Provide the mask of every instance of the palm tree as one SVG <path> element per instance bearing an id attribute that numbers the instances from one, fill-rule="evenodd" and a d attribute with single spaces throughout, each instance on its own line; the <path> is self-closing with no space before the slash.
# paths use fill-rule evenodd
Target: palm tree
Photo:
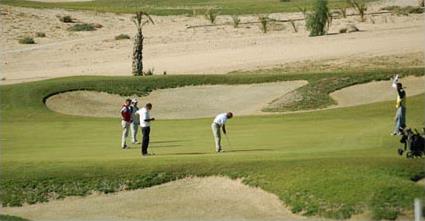
<path id="1" fill-rule="evenodd" d="M 133 22 L 134 22 L 137 28 L 137 32 L 135 37 L 134 44 L 133 52 L 132 71 L 133 75 L 138 76 L 144 75 L 143 74 L 143 42 L 144 38 L 142 30 L 143 30 L 143 26 L 149 23 L 155 24 L 154 23 L 154 22 L 150 15 L 143 11 L 140 11 L 136 13 L 136 14 L 133 18 Z"/>

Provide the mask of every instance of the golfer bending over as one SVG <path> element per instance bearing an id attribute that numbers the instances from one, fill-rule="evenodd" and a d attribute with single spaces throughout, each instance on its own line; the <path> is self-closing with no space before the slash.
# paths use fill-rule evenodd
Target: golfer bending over
<path id="1" fill-rule="evenodd" d="M 216 116 L 211 126 L 215 141 L 216 151 L 218 153 L 223 151 L 221 147 L 221 135 L 220 128 L 222 128 L 224 134 L 226 134 L 226 131 L 225 124 L 227 120 L 233 117 L 233 114 L 230 112 L 226 113 L 223 113 Z"/>
<path id="2" fill-rule="evenodd" d="M 132 121 L 130 125 L 132 142 L 134 144 L 138 143 L 137 136 L 139 125 L 139 118 L 140 117 L 136 116 L 136 113 L 139 109 L 137 105 L 138 103 L 137 99 L 133 99 L 131 102 L 130 108 L 131 110 L 131 119 Z"/>
<path id="3" fill-rule="evenodd" d="M 147 156 L 148 154 L 148 150 L 150 135 L 150 122 L 155 120 L 155 118 L 151 118 L 150 116 L 150 112 L 152 108 L 152 104 L 151 103 L 147 103 L 144 107 L 137 111 L 136 114 L 139 115 L 140 119 L 140 124 L 142 132 L 143 137 L 142 139 L 141 152 L 143 156 Z"/>
<path id="4" fill-rule="evenodd" d="M 128 136 L 128 132 L 131 122 L 131 110 L 130 105 L 131 101 L 130 99 L 126 99 L 121 109 L 121 118 L 122 134 L 121 146 L 123 149 L 127 149 L 126 140 Z"/>
<path id="5" fill-rule="evenodd" d="M 392 87 L 396 89 L 397 93 L 396 109 L 395 124 L 396 124 L 393 133 L 390 135 L 400 135 L 402 130 L 407 127 L 406 126 L 406 93 L 402 85 L 399 81 L 399 77 L 397 74 L 393 80 Z"/>

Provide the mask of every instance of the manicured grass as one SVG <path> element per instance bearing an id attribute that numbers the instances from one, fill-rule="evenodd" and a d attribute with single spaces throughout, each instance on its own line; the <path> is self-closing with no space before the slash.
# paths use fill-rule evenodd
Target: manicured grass
<path id="1" fill-rule="evenodd" d="M 298 7 L 307 8 L 311 8 L 313 0 L 293 0 L 286 2 L 282 2 L 279 0 L 213 0 L 153 0 L 95 0 L 91 2 L 48 3 L 44 3 L 21 0 L 0 0 L 0 4 L 38 8 L 62 8 L 80 10 L 93 10 L 105 12 L 130 13 L 143 9 L 154 15 L 204 15 L 209 8 L 215 8 L 219 10 L 222 15 L 251 14 L 299 11 Z M 329 3 L 330 8 L 337 8 L 346 5 L 345 1 L 337 0 L 330 0 Z M 374 0 L 365 0 L 369 2 Z"/>
<path id="2" fill-rule="evenodd" d="M 43 202 L 52 198 L 61 198 L 72 195 L 87 195 L 92 191 L 113 192 L 125 189 L 141 188 L 192 175 L 200 176 L 219 175 L 244 178 L 245 183 L 258 186 L 277 195 L 295 212 L 305 215 L 316 215 L 335 218 L 346 218 L 369 209 L 376 218 L 393 218 L 402 213 L 410 210 L 414 198 L 425 195 L 424 190 L 411 181 L 425 175 L 422 159 L 408 160 L 397 155 L 398 138 L 389 136 L 393 126 L 394 102 L 386 102 L 356 107 L 306 113 L 264 116 L 236 117 L 229 122 L 228 129 L 233 148 L 223 147 L 229 152 L 222 154 L 215 154 L 209 125 L 212 119 L 176 120 L 161 120 L 154 122 L 152 130 L 152 143 L 151 150 L 158 155 L 141 159 L 139 146 L 131 146 L 131 150 L 123 151 L 120 147 L 120 128 L 119 119 L 68 116 L 51 112 L 41 102 L 45 96 L 63 91 L 80 89 L 97 90 L 125 94 L 144 94 L 152 89 L 203 84 L 235 84 L 300 79 L 316 82 L 332 79 L 343 83 L 332 85 L 332 89 L 373 78 L 388 78 L 394 71 L 381 71 L 358 73 L 277 74 L 210 76 L 155 76 L 144 78 L 110 77 L 72 77 L 0 87 L 1 111 L 1 163 L 0 198 L 3 205 L 18 206 L 25 202 L 30 203 Z M 425 120 L 423 115 L 425 102 L 422 96 L 408 97 L 408 126 L 420 127 Z M 421 69 L 408 69 L 403 74 L 421 74 Z M 331 90 L 327 87 L 319 93 Z"/>

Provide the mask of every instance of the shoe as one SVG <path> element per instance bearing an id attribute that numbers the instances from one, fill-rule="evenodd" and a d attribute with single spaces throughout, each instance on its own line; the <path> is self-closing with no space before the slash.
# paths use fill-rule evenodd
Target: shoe
<path id="1" fill-rule="evenodd" d="M 128 149 L 128 147 L 129 146 L 125 145 L 121 148 L 124 149 Z"/>
<path id="2" fill-rule="evenodd" d="M 398 134 L 395 132 L 393 132 L 389 135 L 394 136 Z"/>
<path id="3" fill-rule="evenodd" d="M 225 151 L 221 149 L 220 149 L 215 152 L 219 153 L 223 153 Z"/>

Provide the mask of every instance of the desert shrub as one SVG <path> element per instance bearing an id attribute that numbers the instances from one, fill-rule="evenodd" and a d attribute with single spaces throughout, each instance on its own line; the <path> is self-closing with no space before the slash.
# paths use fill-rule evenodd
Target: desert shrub
<path id="1" fill-rule="evenodd" d="M 215 24 L 217 18 L 219 14 L 219 12 L 215 10 L 210 8 L 210 9 L 207 10 L 205 16 L 210 22 L 211 24 Z"/>
<path id="2" fill-rule="evenodd" d="M 280 2 L 290 2 L 292 0 L 280 0 Z"/>
<path id="3" fill-rule="evenodd" d="M 43 32 L 36 32 L 36 37 L 40 37 L 41 38 L 46 37 L 46 34 Z"/>
<path id="4" fill-rule="evenodd" d="M 233 16 L 232 17 L 233 23 L 233 27 L 235 28 L 239 28 L 238 27 L 241 21 L 239 17 L 240 16 L 235 15 Z"/>
<path id="5" fill-rule="evenodd" d="M 80 24 L 76 24 L 68 28 L 68 31 L 72 31 L 76 32 L 81 31 L 92 31 L 96 30 L 96 26 L 93 24 L 86 23 L 82 23 Z"/>
<path id="6" fill-rule="evenodd" d="M 30 220 L 26 219 L 14 216 L 0 214 L 0 221 L 28 221 Z"/>
<path id="7" fill-rule="evenodd" d="M 367 11 L 367 7 L 365 1 L 363 0 L 348 0 L 348 4 L 349 2 L 351 6 L 356 9 L 360 16 L 360 21 L 363 22 L 365 21 L 365 12 Z"/>
<path id="8" fill-rule="evenodd" d="M 17 41 L 21 44 L 34 44 L 36 43 L 33 38 L 34 37 L 27 36 L 25 36 L 21 38 Z"/>
<path id="9" fill-rule="evenodd" d="M 121 34 L 116 36 L 115 35 L 115 40 L 119 40 L 130 39 L 130 36 L 126 34 Z"/>
<path id="10" fill-rule="evenodd" d="M 74 21 L 74 20 L 71 16 L 67 15 L 63 16 L 59 16 L 59 20 L 62 22 L 67 23 L 73 23 Z"/>
<path id="11" fill-rule="evenodd" d="M 258 19 L 260 23 L 260 27 L 263 33 L 267 33 L 268 29 L 268 24 L 270 20 L 271 19 L 267 16 L 269 15 L 260 15 L 262 16 L 258 16 Z"/>
<path id="12" fill-rule="evenodd" d="M 313 7 L 313 11 L 307 15 L 306 22 L 306 27 L 309 32 L 310 30 L 310 35 L 308 36 L 318 36 L 325 35 L 327 31 L 328 25 L 330 24 L 331 18 L 327 4 L 328 4 L 327 0 L 316 0 Z"/>
<path id="13" fill-rule="evenodd" d="M 151 76 L 149 75 L 154 75 L 154 68 L 152 68 L 148 69 L 145 73 L 144 71 L 143 75 Z"/>

